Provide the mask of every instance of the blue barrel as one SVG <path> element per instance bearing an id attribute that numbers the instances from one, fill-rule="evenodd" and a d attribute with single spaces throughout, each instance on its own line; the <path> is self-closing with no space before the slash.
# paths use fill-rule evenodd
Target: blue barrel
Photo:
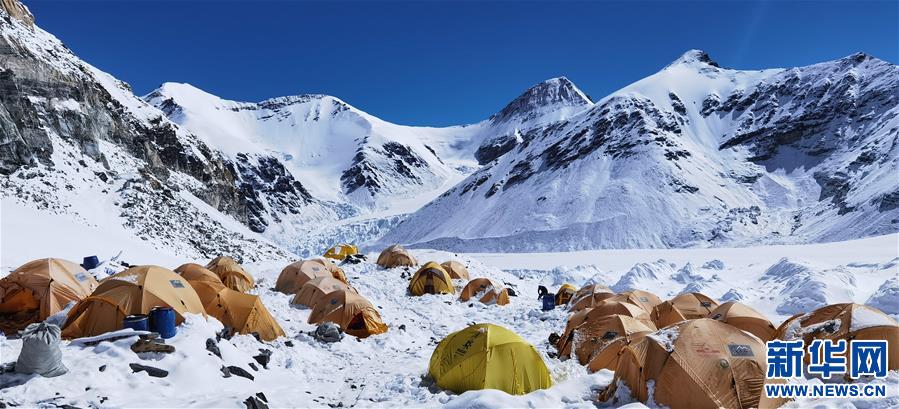
<path id="1" fill-rule="evenodd" d="M 161 337 L 165 339 L 173 337 L 177 332 L 175 322 L 175 311 L 170 307 L 154 307 L 150 312 L 150 326 L 151 330 L 159 333 Z"/>
<path id="2" fill-rule="evenodd" d="M 126 316 L 123 320 L 123 328 L 129 328 L 133 329 L 137 331 L 149 331 L 149 323 L 148 316 L 143 314 L 136 315 L 130 315 Z"/>
<path id="3" fill-rule="evenodd" d="M 553 294 L 546 294 L 542 296 L 542 310 L 545 311 L 553 310 L 554 309 L 556 305 L 555 300 L 555 295 Z"/>

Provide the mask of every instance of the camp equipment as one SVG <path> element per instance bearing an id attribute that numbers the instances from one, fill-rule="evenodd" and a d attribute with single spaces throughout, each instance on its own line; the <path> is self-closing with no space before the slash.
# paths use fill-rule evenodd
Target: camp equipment
<path id="1" fill-rule="evenodd" d="M 408 289 L 411 294 L 417 296 L 428 294 L 455 294 L 455 289 L 453 286 L 451 277 L 440 265 L 433 261 L 427 263 L 418 270 L 411 278 Z"/>
<path id="2" fill-rule="evenodd" d="M 22 348 L 15 365 L 15 372 L 29 374 L 38 374 L 45 377 L 53 377 L 65 374 L 68 370 L 63 363 L 59 346 L 60 336 L 60 328 L 54 325 L 41 322 L 28 325 L 25 330 L 21 332 Z"/>
<path id="3" fill-rule="evenodd" d="M 149 320 L 149 316 L 142 314 L 136 314 L 134 315 L 129 315 L 124 318 L 122 326 L 124 328 L 128 328 L 133 329 L 137 331 L 150 331 Z"/>
<path id="4" fill-rule="evenodd" d="M 498 389 L 510 394 L 520 395 L 547 388 L 552 384 L 549 372 L 542 358 L 535 348 L 512 331 L 494 324 L 476 324 L 449 335 L 438 344 L 430 358 L 429 373 L 439 387 L 458 393 L 462 393 L 469 390 Z"/>
<path id="5" fill-rule="evenodd" d="M 245 292 L 250 289 L 255 288 L 254 278 L 236 261 L 232 258 L 227 256 L 219 256 L 212 260 L 207 264 L 206 268 L 218 275 L 224 285 L 236 291 Z"/>
<path id="6" fill-rule="evenodd" d="M 398 243 L 390 246 L 381 252 L 377 260 L 378 265 L 385 268 L 391 268 L 403 266 L 411 267 L 417 265 L 418 262 L 414 256 L 401 246 Z"/>
<path id="7" fill-rule="evenodd" d="M 174 310 L 170 307 L 154 307 L 150 312 L 150 327 L 152 331 L 159 333 L 162 338 L 167 339 L 175 336 L 177 332 L 176 327 Z"/>
<path id="8" fill-rule="evenodd" d="M 175 313 L 176 323 L 181 323 L 186 313 L 201 314 L 205 316 L 205 311 L 197 294 L 190 284 L 179 275 L 170 270 L 157 266 L 136 266 L 105 279 L 92 295 L 77 303 L 68 314 L 62 333 L 64 338 L 72 338 L 97 335 L 122 328 L 124 316 L 138 314 L 148 314 L 152 308 L 159 306 L 171 306 Z"/>

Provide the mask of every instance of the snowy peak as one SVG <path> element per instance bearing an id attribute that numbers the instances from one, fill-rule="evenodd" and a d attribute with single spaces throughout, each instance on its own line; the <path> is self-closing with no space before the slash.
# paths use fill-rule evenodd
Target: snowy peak
<path id="1" fill-rule="evenodd" d="M 711 59 L 708 53 L 702 50 L 693 49 L 686 52 L 679 57 L 667 66 L 666 68 L 680 65 L 706 65 L 714 67 L 720 67 L 717 62 Z"/>
<path id="2" fill-rule="evenodd" d="M 520 124 L 534 121 L 560 111 L 565 111 L 569 114 L 585 109 L 593 104 L 589 97 L 565 77 L 557 77 L 542 82 L 530 88 L 511 102 L 498 113 L 492 116 L 489 120 L 494 124 L 515 122 Z"/>

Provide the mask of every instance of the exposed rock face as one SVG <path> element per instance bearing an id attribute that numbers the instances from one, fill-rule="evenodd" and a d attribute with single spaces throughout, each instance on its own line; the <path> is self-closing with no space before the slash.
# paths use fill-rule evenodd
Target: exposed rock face
<path id="1" fill-rule="evenodd" d="M 20 21 L 29 28 L 33 28 L 35 22 L 34 17 L 28 9 L 22 3 L 17 0 L 0 0 L 0 9 L 4 10 L 9 17 L 14 18 Z"/>

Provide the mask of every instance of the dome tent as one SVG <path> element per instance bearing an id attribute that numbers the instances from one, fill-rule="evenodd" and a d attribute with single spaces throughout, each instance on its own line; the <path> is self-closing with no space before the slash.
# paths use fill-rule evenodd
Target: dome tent
<path id="1" fill-rule="evenodd" d="M 333 278 L 333 274 L 321 262 L 314 260 L 304 260 L 292 263 L 282 270 L 276 282 L 275 290 L 287 294 L 294 294 L 307 282 L 313 279 L 321 277 L 329 277 Z"/>
<path id="2" fill-rule="evenodd" d="M 209 302 L 203 305 L 207 313 L 220 321 L 227 327 L 240 334 L 258 334 L 261 340 L 271 341 L 286 334 L 265 306 L 257 295 L 246 294 L 223 287 Z"/>
<path id="3" fill-rule="evenodd" d="M 654 294 L 647 291 L 639 290 L 630 290 L 618 294 L 608 299 L 610 301 L 626 302 L 640 307 L 646 311 L 646 312 L 651 314 L 654 308 L 662 302 L 660 298 Z"/>
<path id="4" fill-rule="evenodd" d="M 363 338 L 373 335 L 387 332 L 388 328 L 383 322 L 380 314 L 370 302 L 361 296 L 351 291 L 345 290 L 337 290 L 326 295 L 319 300 L 313 308 L 309 316 L 308 323 L 315 324 L 326 322 L 332 322 L 338 325 L 345 333 L 359 338 Z"/>
<path id="5" fill-rule="evenodd" d="M 432 261 L 427 263 L 423 266 L 411 277 L 408 289 L 412 295 L 417 296 L 428 294 L 455 294 L 455 289 L 453 286 L 452 279 L 446 271 L 438 264 Z"/>
<path id="6" fill-rule="evenodd" d="M 312 261 L 316 261 L 320 263 L 330 272 L 332 277 L 344 283 L 345 284 L 349 285 L 347 278 L 344 271 L 331 259 L 323 257 L 317 257 L 310 260 Z"/>
<path id="7" fill-rule="evenodd" d="M 450 260 L 452 261 L 447 261 L 441 264 L 441 267 L 449 274 L 452 279 L 459 279 L 470 280 L 470 275 L 468 269 L 461 262 Z"/>
<path id="8" fill-rule="evenodd" d="M 323 257 L 336 260 L 341 261 L 345 260 L 348 256 L 354 255 L 359 253 L 358 248 L 354 245 L 341 243 L 335 245 L 329 249 L 324 253 Z"/>
<path id="9" fill-rule="evenodd" d="M 64 338 L 72 338 L 97 335 L 122 328 L 122 322 L 125 316 L 136 314 L 148 314 L 152 308 L 159 306 L 168 306 L 174 310 L 177 324 L 183 322 L 185 313 L 201 314 L 205 316 L 205 310 L 196 292 L 189 283 L 179 275 L 163 267 L 146 265 L 133 267 L 104 279 L 92 295 L 79 302 L 68 314 L 62 333 Z"/>
<path id="10" fill-rule="evenodd" d="M 559 351 L 561 357 L 575 356 L 581 364 L 587 364 L 595 353 L 600 353 L 614 341 L 621 339 L 629 340 L 655 331 L 655 328 L 648 326 L 629 316 L 615 314 L 600 317 L 586 321 L 572 330 Z"/>
<path id="11" fill-rule="evenodd" d="M 205 281 L 223 284 L 219 276 L 210 270 L 198 264 L 192 263 L 186 263 L 173 270 L 189 282 L 200 281 Z"/>
<path id="12" fill-rule="evenodd" d="M 469 390 L 498 389 L 510 394 L 520 395 L 551 387 L 552 383 L 548 370 L 542 358 L 535 348 L 512 331 L 494 324 L 476 324 L 451 334 L 438 343 L 430 359 L 429 374 L 439 387 L 458 393 L 462 393 Z"/>
<path id="13" fill-rule="evenodd" d="M 654 307 L 651 314 L 652 319 L 658 328 L 662 328 L 675 323 L 686 320 L 704 318 L 708 316 L 719 304 L 713 299 L 701 293 L 694 292 L 681 294 L 668 301 L 662 303 Z"/>
<path id="14" fill-rule="evenodd" d="M 0 327 L 4 332 L 11 333 L 24 329 L 29 324 L 42 321 L 65 308 L 71 302 L 77 302 L 90 295 L 99 284 L 91 274 L 74 262 L 61 259 L 46 258 L 31 261 L 19 267 L 0 280 Z"/>
<path id="15" fill-rule="evenodd" d="M 605 317 L 616 315 L 620 315 L 632 318 L 639 323 L 653 331 L 657 330 L 648 315 L 643 309 L 632 304 L 612 301 L 604 301 L 595 307 L 586 309 L 570 315 L 566 324 L 565 330 L 556 344 L 556 348 L 559 352 L 561 356 L 567 356 L 570 351 L 570 346 L 574 339 L 574 331 L 584 323 L 603 319 Z"/>
<path id="16" fill-rule="evenodd" d="M 508 290 L 498 283 L 487 278 L 475 278 L 467 283 L 460 293 L 460 301 L 465 302 L 475 297 L 480 302 L 484 304 L 508 305 L 509 301 L 509 297 Z"/>
<path id="17" fill-rule="evenodd" d="M 555 302 L 557 306 L 567 304 L 577 292 L 577 288 L 570 284 L 566 283 L 560 287 L 555 296 Z"/>
<path id="18" fill-rule="evenodd" d="M 643 402 L 651 401 L 658 405 L 673 408 L 766 408 L 779 406 L 785 401 L 764 398 L 764 383 L 784 383 L 783 380 L 766 380 L 766 345 L 759 339 L 732 326 L 710 319 L 697 319 L 682 322 L 648 335 L 638 342 L 624 347 L 615 370 L 615 377 L 611 384 L 601 395 L 601 399 L 607 399 L 614 395 L 614 391 L 619 381 L 628 386 L 632 396 Z"/>
<path id="19" fill-rule="evenodd" d="M 224 285 L 227 287 L 237 291 L 244 292 L 255 287 L 255 282 L 253 277 L 236 261 L 232 258 L 227 256 L 219 256 L 212 260 L 207 264 L 206 268 L 218 275 Z"/>
<path id="20" fill-rule="evenodd" d="M 732 301 L 720 305 L 708 314 L 708 318 L 729 324 L 757 336 L 763 341 L 768 341 L 773 339 L 777 330 L 772 323 L 759 312 L 744 304 Z"/>
<path id="21" fill-rule="evenodd" d="M 895 320 L 878 309 L 865 305 L 850 303 L 842 303 L 825 306 L 806 314 L 798 314 L 785 321 L 777 330 L 775 338 L 789 341 L 800 339 L 805 341 L 806 348 L 814 339 L 847 340 L 887 340 L 891 350 L 888 354 L 888 369 L 893 370 L 899 370 L 899 353 L 895 353 L 895 345 L 899 344 L 899 325 Z M 851 364 L 851 356 L 847 356 L 847 365 Z M 806 361 L 810 355 L 806 353 Z"/>
<path id="22" fill-rule="evenodd" d="M 575 295 L 570 302 L 570 306 L 569 310 L 572 312 L 580 311 L 584 309 L 593 307 L 605 300 L 614 297 L 616 294 L 612 290 L 607 287 L 597 284 L 591 284 L 579 290 Z"/>
<path id="23" fill-rule="evenodd" d="M 377 260 L 377 265 L 378 265 L 384 268 L 391 268 L 403 266 L 410 267 L 417 265 L 418 261 L 415 257 L 399 244 L 395 244 L 388 247 L 381 252 Z"/>
<path id="24" fill-rule="evenodd" d="M 320 299 L 328 294 L 335 291 L 344 290 L 357 293 L 355 289 L 336 279 L 331 277 L 318 277 L 305 283 L 296 294 L 292 300 L 291 304 L 303 305 L 312 309 Z"/>

